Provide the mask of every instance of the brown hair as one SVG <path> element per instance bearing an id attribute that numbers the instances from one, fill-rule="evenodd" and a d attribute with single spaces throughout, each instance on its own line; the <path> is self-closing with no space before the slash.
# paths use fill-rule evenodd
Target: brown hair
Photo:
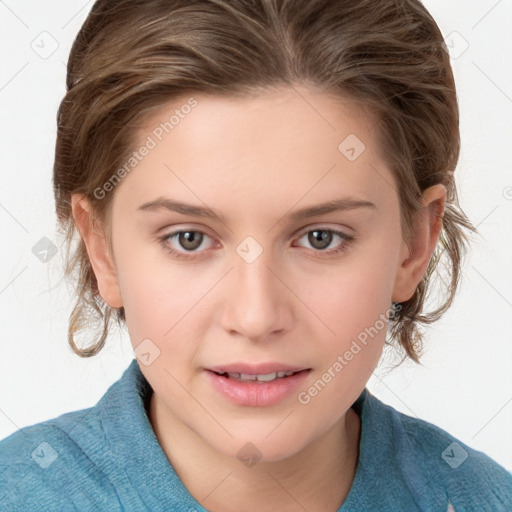
<path id="1" fill-rule="evenodd" d="M 358 102 L 375 114 L 380 148 L 398 183 L 402 226 L 405 239 L 410 241 L 412 216 L 419 207 L 422 191 L 436 183 L 444 184 L 448 192 L 440 237 L 424 277 L 412 297 L 401 305 L 395 318 L 390 320 L 390 336 L 409 357 L 419 364 L 422 338 L 419 324 L 432 324 L 450 307 L 458 285 L 463 255 L 468 239 L 463 229 L 477 233 L 459 206 L 453 173 L 459 157 L 459 116 L 453 74 L 440 30 L 424 6 L 415 0 L 97 0 L 72 45 L 67 68 L 67 91 L 59 107 L 53 182 L 59 228 L 67 243 L 66 276 L 76 278 L 77 300 L 70 317 L 69 342 L 74 352 L 85 358 L 96 354 L 104 347 L 112 314 L 120 325 L 125 321 L 124 308 L 114 309 L 103 301 L 82 238 L 70 257 L 75 227 L 70 204 L 71 193 L 82 193 L 91 202 L 93 214 L 108 231 L 113 192 L 100 199 L 93 192 L 104 185 L 133 153 L 138 128 L 153 111 L 177 98 L 196 93 L 245 98 L 273 87 L 302 84 L 337 97 Z M 81 349 L 75 343 L 75 333 L 90 325 L 91 315 L 100 323 L 97 340 L 90 348 Z M 423 311 L 435 270 L 445 288 L 441 305 L 429 312 Z M 446 271 L 447 283 L 439 273 L 442 268 Z"/>

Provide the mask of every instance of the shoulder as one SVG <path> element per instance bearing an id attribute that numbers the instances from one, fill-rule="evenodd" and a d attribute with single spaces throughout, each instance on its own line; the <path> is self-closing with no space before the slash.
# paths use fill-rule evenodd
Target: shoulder
<path id="1" fill-rule="evenodd" d="M 470 447 L 444 430 L 433 424 L 421 419 L 412 417 L 391 408 L 395 433 L 404 466 L 410 469 L 409 479 L 412 486 L 417 486 L 416 492 L 433 488 L 446 495 L 454 510 L 475 510 L 512 511 L 512 474 L 484 453 Z M 419 476 L 415 482 L 411 475 Z"/>
<path id="2" fill-rule="evenodd" d="M 2 503 L 2 510 L 57 510 L 61 511 L 74 510 L 83 502 L 84 508 L 94 508 L 95 496 L 90 495 L 90 484 L 94 483 L 94 488 L 107 492 L 112 486 L 100 469 L 104 448 L 100 419 L 94 407 L 64 414 L 58 417 L 20 429 L 7 437 L 0 441 L 0 499 Z M 99 496 L 99 503 L 105 500 Z"/>

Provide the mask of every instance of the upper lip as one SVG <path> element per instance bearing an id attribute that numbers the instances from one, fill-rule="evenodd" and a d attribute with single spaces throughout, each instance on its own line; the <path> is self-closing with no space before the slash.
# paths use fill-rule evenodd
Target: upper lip
<path id="1" fill-rule="evenodd" d="M 208 370 L 218 373 L 239 373 L 255 375 L 264 375 L 276 372 L 296 372 L 310 369 L 303 366 L 295 366 L 278 362 L 265 362 L 256 364 L 252 363 L 238 362 L 226 364 L 205 368 Z"/>

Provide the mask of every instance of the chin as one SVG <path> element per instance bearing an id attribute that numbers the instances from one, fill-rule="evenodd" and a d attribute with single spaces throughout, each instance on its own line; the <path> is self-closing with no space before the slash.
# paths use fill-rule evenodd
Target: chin
<path id="1" fill-rule="evenodd" d="M 278 462 L 289 458 L 293 456 L 302 448 L 302 444 L 298 442 L 299 440 L 286 436 L 275 435 L 274 439 L 269 439 L 276 433 L 270 434 L 269 438 L 264 436 L 268 435 L 260 431 L 258 435 L 252 436 L 242 434 L 229 441 L 229 450 L 226 444 L 212 445 L 213 448 L 229 457 L 236 459 L 249 468 L 259 463 L 268 462 Z"/>

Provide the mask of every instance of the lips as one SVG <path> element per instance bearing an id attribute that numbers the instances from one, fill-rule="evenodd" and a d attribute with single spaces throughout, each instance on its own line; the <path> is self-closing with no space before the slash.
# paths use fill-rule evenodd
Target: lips
<path id="1" fill-rule="evenodd" d="M 312 370 L 311 368 L 303 368 L 277 363 L 270 363 L 255 365 L 238 363 L 230 365 L 217 366 L 210 369 L 204 368 L 204 373 L 208 381 L 219 394 L 237 406 L 256 407 L 263 407 L 276 405 L 286 399 L 290 399 L 297 390 L 307 382 L 308 376 Z M 248 374 L 233 372 L 219 373 L 224 370 L 241 369 L 252 372 L 266 372 L 270 369 L 278 368 L 278 372 L 270 372 L 270 374 Z M 278 377 L 279 370 L 284 368 L 299 370 L 288 376 Z"/>

